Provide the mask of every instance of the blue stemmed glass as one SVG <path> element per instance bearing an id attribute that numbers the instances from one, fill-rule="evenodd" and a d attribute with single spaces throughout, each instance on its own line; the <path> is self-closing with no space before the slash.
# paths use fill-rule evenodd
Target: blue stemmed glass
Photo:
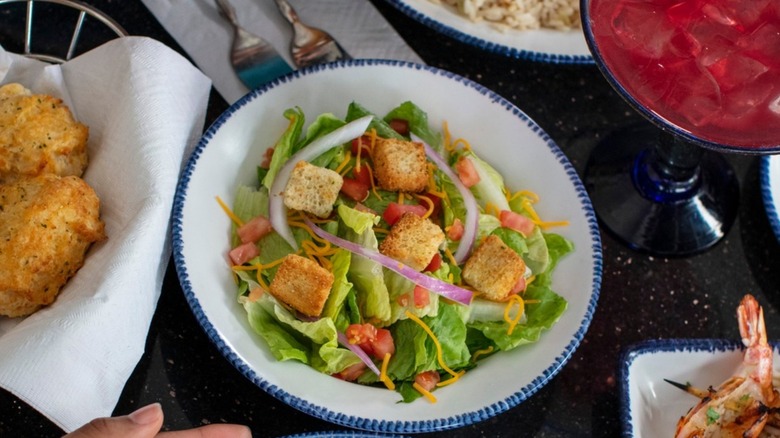
<path id="1" fill-rule="evenodd" d="M 592 0 L 581 0 L 581 15 L 585 37 L 597 65 L 610 84 L 630 105 L 650 122 L 624 127 L 608 135 L 592 152 L 585 170 L 584 180 L 599 220 L 606 229 L 633 249 L 660 256 L 684 256 L 700 253 L 712 247 L 725 236 L 736 218 L 739 201 L 739 188 L 736 174 L 720 152 L 735 152 L 751 154 L 775 153 L 780 151 L 780 145 L 766 145 L 760 148 L 753 148 L 717 143 L 697 136 L 660 115 L 641 103 L 621 81 L 605 60 L 594 34 L 595 26 L 591 16 Z"/>

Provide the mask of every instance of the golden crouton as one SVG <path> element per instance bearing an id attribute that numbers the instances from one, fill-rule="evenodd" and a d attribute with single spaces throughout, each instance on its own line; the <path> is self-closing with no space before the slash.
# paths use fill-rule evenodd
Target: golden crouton
<path id="1" fill-rule="evenodd" d="M 19 84 L 8 84 L 0 87 L 0 182 L 8 181 L 21 176 L 34 176 L 44 173 L 52 173 L 62 176 L 70 175 L 81 176 L 87 165 L 87 150 L 88 128 L 74 119 L 68 107 L 63 104 L 62 100 L 51 96 L 33 94 Z"/>
<path id="2" fill-rule="evenodd" d="M 445 239 L 442 229 L 430 221 L 408 211 L 394 224 L 386 238 L 380 245 L 379 249 L 381 253 L 398 261 L 420 272 L 427 267 Z"/>
<path id="3" fill-rule="evenodd" d="M 49 173 L 31 178 L 20 178 L 8 184 L 0 185 L 0 274 L 0 315 L 16 317 L 28 315 L 42 306 L 52 303 L 65 283 L 82 266 L 86 252 L 92 243 L 105 238 L 104 225 L 99 216 L 99 200 L 92 188 L 80 178 L 74 176 L 60 177 Z"/>
<path id="4" fill-rule="evenodd" d="M 483 242 L 474 252 L 467 261 L 462 272 L 462 277 L 466 283 L 470 285 L 483 294 L 484 298 L 497 301 L 507 298 L 525 272 L 525 264 L 522 258 L 513 250 L 507 246 L 498 236 L 490 235 Z"/>
<path id="5" fill-rule="evenodd" d="M 301 161 L 296 164 L 284 192 L 284 204 L 290 209 L 306 211 L 324 219 L 329 216 L 343 184 L 343 178 L 337 172 Z"/>
<path id="6" fill-rule="evenodd" d="M 375 175 L 379 186 L 385 190 L 417 193 L 425 190 L 429 179 L 429 169 L 424 148 L 422 144 L 403 140 L 378 138 L 372 154 Z"/>
<path id="7" fill-rule="evenodd" d="M 289 254 L 284 258 L 277 271 L 270 286 L 270 291 L 273 296 L 302 314 L 312 317 L 319 316 L 329 295 L 334 279 L 333 274 L 329 271 L 310 259 L 294 254 Z"/>

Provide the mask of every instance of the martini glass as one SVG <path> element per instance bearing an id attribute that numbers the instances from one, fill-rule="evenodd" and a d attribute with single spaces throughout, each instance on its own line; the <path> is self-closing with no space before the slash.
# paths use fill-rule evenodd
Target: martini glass
<path id="1" fill-rule="evenodd" d="M 612 87 L 636 110 L 651 122 L 623 128 L 609 135 L 591 153 L 584 179 L 599 219 L 608 230 L 634 249 L 662 256 L 686 256 L 707 250 L 723 238 L 735 220 L 739 201 L 739 189 L 735 173 L 721 153 L 765 154 L 780 152 L 780 3 L 776 0 L 754 0 L 748 5 L 740 0 L 581 0 L 582 23 L 586 39 L 597 65 Z"/>

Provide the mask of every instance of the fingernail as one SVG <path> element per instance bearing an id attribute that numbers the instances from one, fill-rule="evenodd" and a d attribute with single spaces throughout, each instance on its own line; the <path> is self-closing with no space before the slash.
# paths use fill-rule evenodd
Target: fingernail
<path id="1" fill-rule="evenodd" d="M 137 410 L 128 415 L 129 419 L 135 423 L 139 425 L 145 425 L 150 424 L 154 422 L 160 417 L 161 407 L 160 403 L 153 403 Z"/>

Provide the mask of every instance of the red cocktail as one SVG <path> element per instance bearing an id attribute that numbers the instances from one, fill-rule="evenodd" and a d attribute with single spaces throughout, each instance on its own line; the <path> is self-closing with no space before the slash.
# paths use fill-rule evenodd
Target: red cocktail
<path id="1" fill-rule="evenodd" d="M 777 148 L 780 143 L 780 0 L 590 0 L 587 26 L 592 33 L 594 53 L 616 82 L 639 108 L 695 137 L 724 148 Z"/>

